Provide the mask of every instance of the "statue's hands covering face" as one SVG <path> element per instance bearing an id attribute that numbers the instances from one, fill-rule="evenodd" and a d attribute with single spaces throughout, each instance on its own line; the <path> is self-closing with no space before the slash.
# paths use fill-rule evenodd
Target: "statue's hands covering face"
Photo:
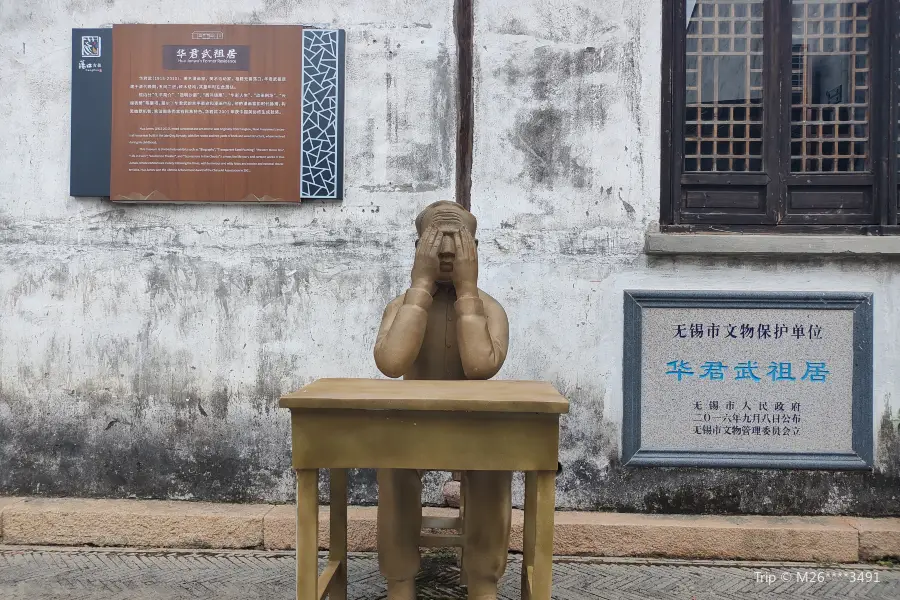
<path id="1" fill-rule="evenodd" d="M 478 267 L 476 243 L 472 235 L 466 227 L 460 227 L 453 235 L 455 254 L 453 261 L 452 280 L 458 296 L 471 296 L 478 297 L 477 285 Z"/>
<path id="2" fill-rule="evenodd" d="M 431 292 L 437 279 L 439 271 L 439 252 L 443 234 L 435 224 L 431 224 L 426 228 L 417 245 L 411 276 L 413 287 Z"/>

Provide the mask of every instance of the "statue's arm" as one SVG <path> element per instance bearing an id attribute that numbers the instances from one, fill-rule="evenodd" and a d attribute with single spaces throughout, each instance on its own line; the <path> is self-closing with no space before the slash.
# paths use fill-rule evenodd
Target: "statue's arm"
<path id="1" fill-rule="evenodd" d="M 455 306 L 457 314 L 457 335 L 463 369 L 468 379 L 489 379 L 499 371 L 505 360 L 508 348 L 509 332 L 508 318 L 502 307 L 492 299 L 468 296 L 457 299 Z"/>
<path id="2" fill-rule="evenodd" d="M 403 296 L 390 303 L 384 311 L 374 350 L 375 362 L 380 371 L 388 377 L 397 378 L 406 374 L 419 354 L 427 326 L 428 310 L 432 302 L 432 295 L 427 291 L 412 287 Z"/>

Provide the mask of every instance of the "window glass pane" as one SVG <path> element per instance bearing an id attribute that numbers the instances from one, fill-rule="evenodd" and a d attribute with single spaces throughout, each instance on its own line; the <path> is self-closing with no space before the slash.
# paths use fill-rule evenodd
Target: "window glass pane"
<path id="1" fill-rule="evenodd" d="M 865 172 L 870 170 L 869 116 L 870 110 L 869 2 L 865 0 L 792 0 L 791 172 Z"/>
<path id="2" fill-rule="evenodd" d="M 687 0 L 686 75 L 686 97 L 684 163 L 684 172 L 727 172 L 762 171 L 762 166 L 763 0 Z"/>

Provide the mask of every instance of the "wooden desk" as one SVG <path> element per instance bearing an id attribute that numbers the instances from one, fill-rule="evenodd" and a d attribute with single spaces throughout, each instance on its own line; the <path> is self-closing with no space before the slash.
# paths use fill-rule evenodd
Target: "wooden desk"
<path id="1" fill-rule="evenodd" d="M 568 402 L 548 383 L 520 381 L 417 381 L 353 379 L 322 379 L 280 399 L 280 407 L 291 409 L 292 437 L 292 464 L 297 476 L 297 600 L 345 600 L 347 591 L 347 468 L 397 468 L 452 471 L 483 470 L 525 471 L 525 518 L 522 578 L 522 598 L 526 600 L 550 600 L 552 580 L 552 546 L 555 499 L 555 478 L 558 462 L 559 415 L 568 412 Z M 324 572 L 317 578 L 318 469 L 331 469 L 329 561 Z"/>

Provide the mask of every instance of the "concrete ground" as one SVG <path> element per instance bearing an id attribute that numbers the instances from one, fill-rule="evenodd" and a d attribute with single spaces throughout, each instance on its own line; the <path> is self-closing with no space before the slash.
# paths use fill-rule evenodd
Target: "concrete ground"
<path id="1" fill-rule="evenodd" d="M 104 549 L 0 546 L 0 597 L 4 600 L 167 600 L 198 599 L 287 600 L 294 597 L 294 558 L 291 552 Z M 867 598 L 897 600 L 900 596 L 900 569 L 876 565 L 832 565 L 632 559 L 592 559 L 560 558 L 555 561 L 553 598 L 560 600 L 710 600 Z M 419 599 L 464 599 L 465 591 L 459 586 L 455 557 L 445 552 L 426 555 L 419 578 Z M 350 600 L 373 600 L 385 598 L 385 588 L 373 554 L 354 554 L 350 560 Z M 500 599 L 519 599 L 520 558 L 511 554 L 508 571 L 502 583 Z"/>

